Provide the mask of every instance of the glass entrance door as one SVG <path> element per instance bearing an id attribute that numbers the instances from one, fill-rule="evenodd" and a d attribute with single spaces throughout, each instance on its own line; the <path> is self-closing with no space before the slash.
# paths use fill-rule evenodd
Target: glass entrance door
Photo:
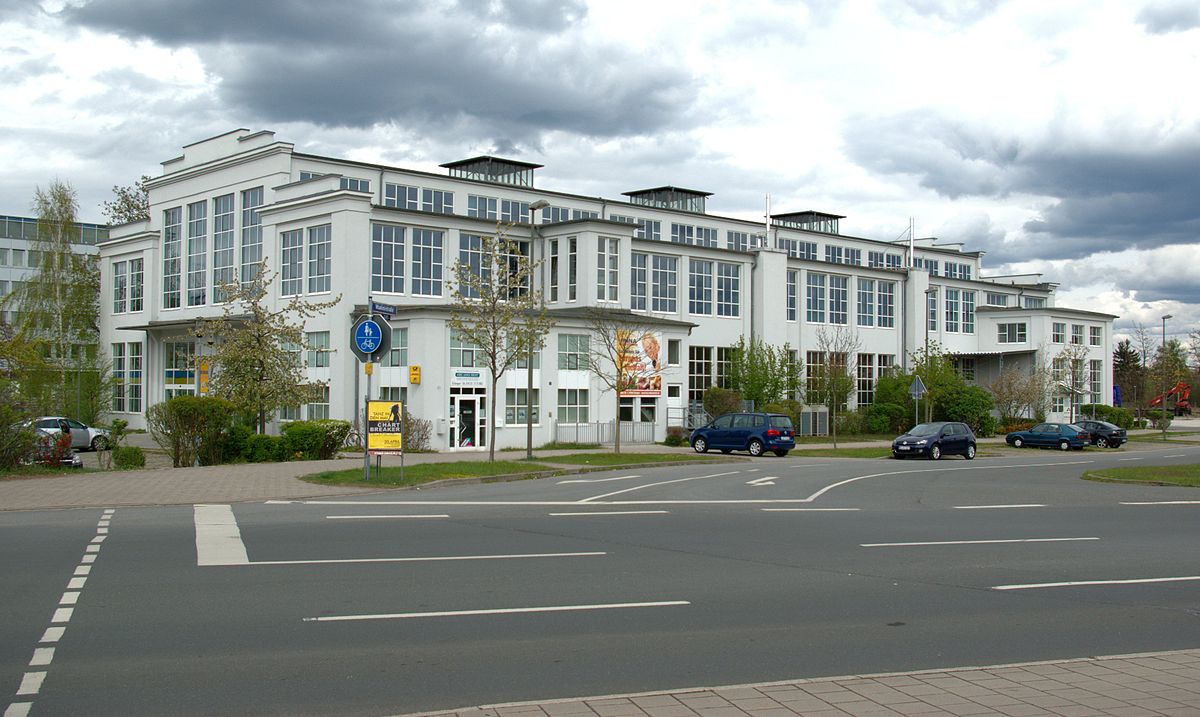
<path id="1" fill-rule="evenodd" d="M 476 449 L 486 446 L 487 438 L 486 396 L 483 389 L 461 388 L 452 388 L 450 398 L 449 450 L 467 450 Z"/>
<path id="2" fill-rule="evenodd" d="M 476 435 L 477 427 L 477 408 L 475 398 L 460 397 L 457 401 L 459 434 L 457 448 L 471 448 L 477 445 Z"/>

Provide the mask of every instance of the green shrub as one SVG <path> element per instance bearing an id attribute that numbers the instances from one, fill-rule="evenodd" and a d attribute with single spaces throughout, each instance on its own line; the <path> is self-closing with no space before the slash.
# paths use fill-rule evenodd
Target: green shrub
<path id="1" fill-rule="evenodd" d="M 250 462 L 268 462 L 285 460 L 287 454 L 285 442 L 283 437 L 263 434 L 252 434 L 246 438 L 244 453 L 246 460 Z"/>
<path id="2" fill-rule="evenodd" d="M 9 404 L 0 402 L 0 470 L 15 468 L 23 462 L 32 453 L 34 446 L 34 431 L 30 428 L 18 425 L 27 418 Z M 15 427 L 10 431 L 9 426 Z"/>
<path id="3" fill-rule="evenodd" d="M 667 434 L 663 445 L 674 447 L 684 446 L 688 445 L 688 438 L 686 430 L 682 427 L 678 426 L 671 426 L 667 428 Z"/>
<path id="4" fill-rule="evenodd" d="M 777 401 L 766 404 L 761 410 L 768 413 L 776 413 L 788 416 L 791 420 L 794 427 L 798 429 L 800 422 L 800 416 L 803 410 L 803 404 L 798 401 L 790 400 Z"/>
<path id="5" fill-rule="evenodd" d="M 248 460 L 247 453 L 247 441 L 253 434 L 253 430 L 250 426 L 243 423 L 234 423 L 226 433 L 222 442 L 221 453 L 223 463 L 232 463 Z"/>
<path id="6" fill-rule="evenodd" d="M 1004 435 L 1012 432 L 1030 430 L 1036 423 L 1027 419 L 1005 418 L 1001 423 L 997 430 L 999 434 Z"/>
<path id="7" fill-rule="evenodd" d="M 294 456 L 298 456 L 305 460 L 316 460 L 320 455 L 324 441 L 324 430 L 313 421 L 293 421 L 282 425 L 282 433 L 288 456 L 287 460 Z"/>
<path id="8" fill-rule="evenodd" d="M 144 468 L 146 460 L 144 451 L 141 447 L 133 446 L 118 446 L 112 450 L 113 465 L 117 470 L 124 470 L 138 468 Z"/>
<path id="9" fill-rule="evenodd" d="M 192 465 L 198 460 L 201 465 L 215 465 L 221 462 L 225 435 L 231 425 L 233 413 L 232 404 L 227 400 L 214 397 L 178 396 L 165 402 L 152 405 L 147 410 L 147 423 L 154 441 L 170 454 L 175 467 Z"/>
<path id="10" fill-rule="evenodd" d="M 342 420 L 326 419 L 312 421 L 322 432 L 322 441 L 318 457 L 322 459 L 329 459 L 335 457 L 344 444 L 352 426 L 349 422 Z"/>
<path id="11" fill-rule="evenodd" d="M 973 428 L 977 437 L 990 437 L 996 434 L 997 419 L 993 416 L 989 414 L 981 417 L 978 428 Z"/>
<path id="12" fill-rule="evenodd" d="M 838 414 L 836 418 L 838 435 L 860 435 L 866 432 L 867 423 L 865 411 L 857 410 L 855 411 L 846 411 Z"/>
<path id="13" fill-rule="evenodd" d="M 1100 404 L 1088 404 L 1080 407 L 1080 416 L 1105 421 L 1126 429 L 1133 427 L 1134 421 L 1134 414 L 1128 409 Z"/>
<path id="14" fill-rule="evenodd" d="M 969 425 L 977 435 L 986 436 L 985 429 L 995 430 L 995 419 L 990 415 L 995 403 L 991 393 L 982 387 L 960 383 L 944 386 L 943 392 L 935 406 L 936 418 L 941 420 L 960 421 Z"/>
<path id="15" fill-rule="evenodd" d="M 703 404 L 706 411 L 711 417 L 715 418 L 721 415 L 742 410 L 742 397 L 739 392 L 718 387 L 711 387 L 704 392 L 703 399 Z"/>
<path id="16" fill-rule="evenodd" d="M 905 406 L 893 403 L 874 403 L 866 408 L 866 427 L 868 432 L 874 434 L 900 433 L 903 429 L 905 416 L 910 415 Z"/>

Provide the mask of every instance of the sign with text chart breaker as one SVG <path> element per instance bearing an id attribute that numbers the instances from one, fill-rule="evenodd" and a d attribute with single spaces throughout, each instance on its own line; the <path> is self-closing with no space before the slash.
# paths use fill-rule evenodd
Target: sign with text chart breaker
<path id="1" fill-rule="evenodd" d="M 403 406 L 399 401 L 368 401 L 367 419 L 367 449 L 371 455 L 395 455 L 401 453 L 403 444 L 402 428 Z"/>

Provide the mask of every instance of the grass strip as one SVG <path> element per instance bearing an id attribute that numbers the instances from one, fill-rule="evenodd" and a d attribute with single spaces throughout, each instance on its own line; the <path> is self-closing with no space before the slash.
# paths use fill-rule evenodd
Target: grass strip
<path id="1" fill-rule="evenodd" d="M 556 472 L 552 466 L 524 461 L 460 461 L 440 463 L 425 463 L 405 466 L 402 480 L 400 466 L 390 466 L 380 469 L 378 479 L 372 466 L 370 481 L 364 481 L 362 468 L 318 473 L 303 477 L 305 481 L 322 484 L 371 487 L 384 485 L 391 486 L 413 486 L 450 478 L 478 478 L 485 479 L 500 476 L 510 477 L 515 479 L 531 477 L 535 475 Z"/>
<path id="2" fill-rule="evenodd" d="M 718 460 L 722 457 L 679 452 L 677 453 L 609 453 L 571 454 L 559 456 L 551 456 L 535 457 L 536 460 L 549 463 L 588 466 L 603 466 L 636 465 L 660 463 L 674 463 L 692 461 L 707 461 Z"/>
<path id="3" fill-rule="evenodd" d="M 789 454 L 795 457 L 829 457 L 852 458 L 883 458 L 891 455 L 891 447 L 853 447 L 849 448 L 827 448 L 799 449 Z"/>
<path id="4" fill-rule="evenodd" d="M 1189 464 L 1191 465 L 1126 467 L 1087 471 L 1081 477 L 1085 480 L 1104 482 L 1130 483 L 1171 486 L 1200 487 L 1200 464 Z"/>

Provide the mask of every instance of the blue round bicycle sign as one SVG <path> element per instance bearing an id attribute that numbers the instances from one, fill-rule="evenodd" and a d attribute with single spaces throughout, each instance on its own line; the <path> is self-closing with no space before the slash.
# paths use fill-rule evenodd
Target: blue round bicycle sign
<path id="1" fill-rule="evenodd" d="M 371 318 L 358 324 L 355 331 L 354 338 L 354 342 L 357 349 L 364 354 L 371 354 L 378 350 L 381 341 L 382 333 L 380 325 Z"/>

